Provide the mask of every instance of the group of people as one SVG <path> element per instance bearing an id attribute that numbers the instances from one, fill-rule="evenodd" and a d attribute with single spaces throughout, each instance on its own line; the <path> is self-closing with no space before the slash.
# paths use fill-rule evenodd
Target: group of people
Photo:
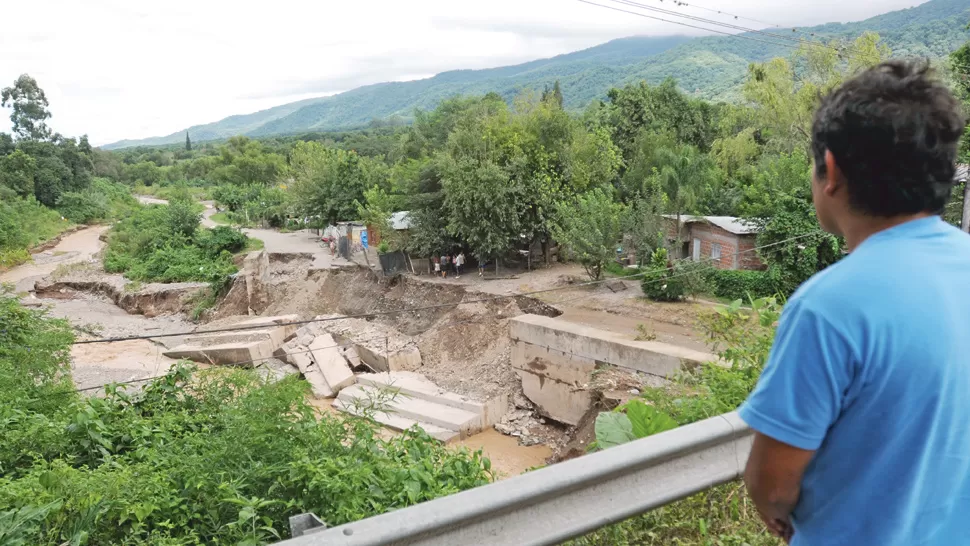
<path id="1" fill-rule="evenodd" d="M 445 279 L 449 270 L 452 270 L 455 274 L 455 278 L 459 278 L 464 271 L 464 266 L 467 261 L 463 252 L 455 254 L 443 254 L 439 257 L 434 257 L 433 262 L 434 272 L 436 276 L 440 276 Z"/>

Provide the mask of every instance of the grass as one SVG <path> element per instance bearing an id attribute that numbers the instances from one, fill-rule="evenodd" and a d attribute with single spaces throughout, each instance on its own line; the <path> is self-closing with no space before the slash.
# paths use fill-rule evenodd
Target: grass
<path id="1" fill-rule="evenodd" d="M 242 252 L 248 252 L 262 250 L 265 248 L 265 244 L 263 240 L 251 237 L 247 239 L 246 245 Z"/>
<path id="2" fill-rule="evenodd" d="M 211 221 L 212 221 L 218 224 L 227 225 L 231 225 L 231 222 L 229 218 L 228 213 L 224 212 L 217 212 L 209 217 Z"/>

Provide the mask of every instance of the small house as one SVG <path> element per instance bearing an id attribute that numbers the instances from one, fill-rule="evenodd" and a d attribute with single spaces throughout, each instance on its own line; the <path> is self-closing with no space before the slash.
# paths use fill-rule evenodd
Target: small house
<path id="1" fill-rule="evenodd" d="M 402 238 L 406 236 L 411 226 L 411 219 L 408 211 L 401 211 L 392 213 L 389 219 L 390 228 Z M 379 245 L 381 241 L 381 237 L 377 229 L 373 225 L 368 225 L 367 229 L 370 247 Z"/>
<path id="2" fill-rule="evenodd" d="M 757 234 L 759 230 L 757 226 L 735 217 L 725 216 L 681 216 L 679 235 L 676 215 L 664 215 L 665 223 L 665 235 L 670 248 L 674 248 L 673 257 L 708 262 L 721 269 L 736 269 L 757 270 L 764 269 L 765 265 L 755 251 Z"/>

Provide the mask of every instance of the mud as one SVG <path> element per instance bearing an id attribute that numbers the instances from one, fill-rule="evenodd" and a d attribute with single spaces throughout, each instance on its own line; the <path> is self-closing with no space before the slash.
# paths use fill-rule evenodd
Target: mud
<path id="1" fill-rule="evenodd" d="M 198 297 L 200 293 L 209 286 L 205 283 L 173 283 L 169 284 L 153 283 L 132 288 L 130 283 L 121 275 L 105 275 L 99 279 L 79 278 L 67 278 L 51 281 L 40 281 L 35 284 L 34 292 L 37 298 L 64 299 L 74 299 L 78 292 L 103 296 L 128 313 L 152 317 L 183 312 L 191 307 L 193 299 Z"/>

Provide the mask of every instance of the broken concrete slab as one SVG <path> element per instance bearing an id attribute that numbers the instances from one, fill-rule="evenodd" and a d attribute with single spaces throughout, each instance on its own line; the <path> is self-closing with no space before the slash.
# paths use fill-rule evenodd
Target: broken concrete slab
<path id="1" fill-rule="evenodd" d="M 317 337 L 309 346 L 309 350 L 315 364 L 322 374 L 329 388 L 334 392 L 338 392 L 342 389 L 356 382 L 356 379 L 347 362 L 341 354 L 338 345 L 330 334 L 326 334 Z"/>
<path id="2" fill-rule="evenodd" d="M 356 368 L 362 365 L 362 361 L 359 355 L 357 348 L 352 345 L 344 346 L 341 348 L 341 352 L 344 357 L 352 368 Z"/>
<path id="3" fill-rule="evenodd" d="M 519 371 L 522 384 L 523 391 L 530 400 L 535 403 L 541 414 L 560 422 L 571 425 L 577 425 L 593 403 L 591 395 L 587 390 L 578 389 L 572 385 L 529 373 Z"/>
<path id="4" fill-rule="evenodd" d="M 257 364 L 273 357 L 273 348 L 266 340 L 241 343 L 231 343 L 219 345 L 204 346 L 185 344 L 163 352 L 164 356 L 175 359 L 189 359 L 197 362 L 221 365 L 237 365 L 245 367 L 252 367 Z"/>
<path id="5" fill-rule="evenodd" d="M 289 376 L 299 374 L 298 370 L 293 366 L 277 359 L 272 358 L 263 362 L 256 367 L 256 372 L 265 379 L 270 382 L 277 382 Z"/>
<path id="6" fill-rule="evenodd" d="M 464 438 L 482 430 L 481 415 L 461 409 L 411 397 L 399 392 L 382 394 L 381 389 L 364 385 L 353 385 L 342 390 L 337 399 L 375 412 L 384 412 L 416 421 L 420 424 L 427 424 L 457 432 Z"/>
<path id="7" fill-rule="evenodd" d="M 524 315 L 510 319 L 510 337 L 514 340 L 555 349 L 563 353 L 580 357 L 591 361 L 607 363 L 620 367 L 663 377 L 668 377 L 686 368 L 690 368 L 705 362 L 720 362 L 716 355 L 655 341 L 635 341 L 618 334 L 540 315 Z"/>
<path id="8" fill-rule="evenodd" d="M 540 315 L 523 315 L 510 320 L 510 336 L 513 341 L 511 364 L 521 378 L 523 393 L 538 406 L 540 413 L 567 424 L 577 425 L 590 408 L 592 397 L 588 391 L 594 370 L 599 366 L 606 364 L 663 378 L 704 362 L 717 362 L 717 356 L 663 343 L 634 341 L 617 334 Z"/>
<path id="9" fill-rule="evenodd" d="M 353 402 L 346 402 L 338 398 L 333 403 L 333 407 L 346 413 L 370 419 L 388 428 L 398 431 L 405 431 L 416 425 L 423 429 L 427 434 L 444 443 L 459 439 L 461 435 L 459 432 L 450 430 L 427 423 L 423 423 L 389 412 L 378 411 L 374 412 L 368 411 L 361 411 Z"/>
<path id="10" fill-rule="evenodd" d="M 274 325 L 281 326 L 284 330 L 284 339 L 289 339 L 295 335 L 300 326 L 296 324 L 290 324 L 300 320 L 299 315 L 295 314 L 260 317 L 242 321 L 237 325 L 244 326 L 253 326 L 264 325 L 269 326 Z"/>
<path id="11" fill-rule="evenodd" d="M 480 416 L 481 428 L 486 428 L 500 421 L 508 407 L 508 399 L 506 395 L 494 397 L 484 402 L 462 395 L 444 390 L 421 375 L 413 372 L 403 371 L 388 372 L 371 374 L 358 374 L 357 379 L 358 383 L 372 387 L 396 390 L 402 395 L 464 410 Z"/>
<path id="12" fill-rule="evenodd" d="M 391 350 L 389 355 L 386 350 L 373 348 L 358 344 L 356 347 L 361 361 L 373 370 L 388 372 L 386 371 L 410 370 L 420 367 L 421 363 L 421 355 L 418 346 L 409 346 L 397 351 Z"/>
<path id="13" fill-rule="evenodd" d="M 240 343 L 252 341 L 267 341 L 273 346 L 274 350 L 282 344 L 285 338 L 285 329 L 281 327 L 272 328 L 210 333 L 201 332 L 186 337 L 185 344 L 205 346 L 208 345 L 217 345 L 233 343 Z"/>

